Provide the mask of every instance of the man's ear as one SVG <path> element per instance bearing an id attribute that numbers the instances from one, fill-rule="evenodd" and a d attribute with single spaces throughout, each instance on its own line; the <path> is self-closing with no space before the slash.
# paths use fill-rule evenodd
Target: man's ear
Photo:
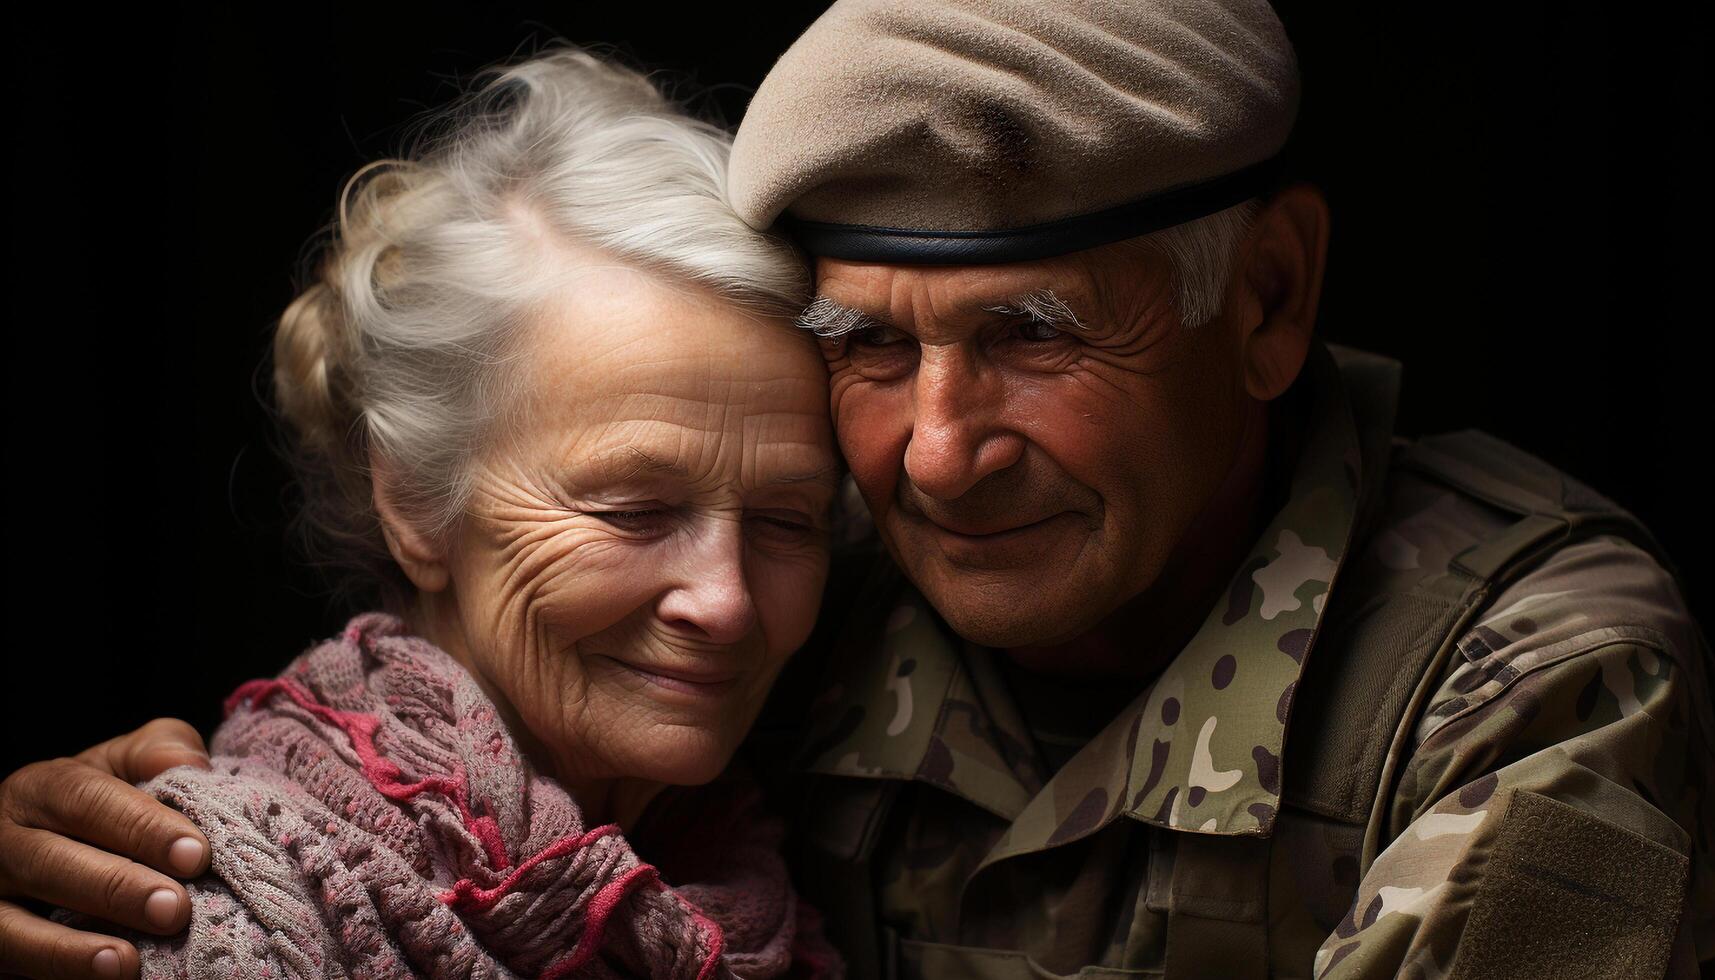
<path id="1" fill-rule="evenodd" d="M 1300 373 L 1308 351 L 1316 318 L 1324 271 L 1330 221 L 1328 205 L 1321 192 L 1311 185 L 1298 183 L 1271 196 L 1256 217 L 1241 252 L 1233 281 L 1246 389 L 1254 399 L 1269 401 L 1284 393 Z"/>
<path id="2" fill-rule="evenodd" d="M 370 458 L 372 498 L 389 551 L 401 569 L 420 592 L 429 593 L 440 592 L 446 588 L 450 579 L 444 549 L 404 516 L 392 490 L 394 467 L 373 451 Z"/>

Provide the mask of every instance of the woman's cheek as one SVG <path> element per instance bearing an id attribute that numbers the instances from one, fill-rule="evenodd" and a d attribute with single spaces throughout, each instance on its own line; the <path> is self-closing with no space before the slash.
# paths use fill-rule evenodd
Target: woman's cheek
<path id="1" fill-rule="evenodd" d="M 653 597 L 661 548 L 656 544 L 625 540 L 598 530 L 576 528 L 520 545 L 503 566 L 490 569 L 485 580 L 504 583 L 492 617 L 483 617 L 493 649 L 491 680 L 501 688 L 535 735 L 545 741 L 566 739 L 586 701 L 588 679 L 577 648 L 580 642 L 624 620 Z"/>
<path id="2" fill-rule="evenodd" d="M 659 591 L 660 567 L 665 557 L 664 543 L 627 540 L 598 533 L 581 541 L 561 541 L 562 553 L 530 580 L 519 584 L 531 629 L 556 647 L 564 647 L 606 629 L 631 615 Z"/>
<path id="3" fill-rule="evenodd" d="M 753 601 L 757 603 L 771 661 L 782 661 L 807 640 L 814 626 L 829 568 L 829 552 L 825 542 L 819 540 L 787 554 L 770 555 L 752 574 Z"/>

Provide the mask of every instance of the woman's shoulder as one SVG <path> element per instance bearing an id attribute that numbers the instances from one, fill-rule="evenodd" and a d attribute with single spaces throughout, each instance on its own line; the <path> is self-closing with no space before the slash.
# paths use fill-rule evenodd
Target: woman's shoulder
<path id="1" fill-rule="evenodd" d="M 139 787 L 189 816 L 212 843 L 209 872 L 184 884 L 192 909 L 187 930 L 172 936 L 160 936 L 115 926 L 78 913 L 56 912 L 55 919 L 78 929 L 106 932 L 128 940 L 139 952 L 142 978 L 200 975 L 245 976 L 321 976 L 336 939 L 328 931 L 320 882 L 304 869 L 311 864 L 331 864 L 315 851 L 328 851 L 325 829 L 332 829 L 332 816 L 305 791 L 273 771 L 241 759 L 216 755 L 209 770 L 180 766 L 165 771 Z"/>
<path id="2" fill-rule="evenodd" d="M 394 748 L 423 775 L 469 767 L 476 751 L 509 768 L 522 769 L 526 762 L 517 754 L 496 708 L 472 676 L 448 654 L 410 631 L 401 619 L 385 612 L 365 612 L 353 617 L 340 632 L 302 652 L 273 677 L 255 679 L 240 685 L 225 701 L 225 719 L 211 739 L 212 751 L 275 766 L 279 771 L 296 777 L 310 763 L 337 763 L 373 776 L 392 773 L 400 767 L 386 760 L 382 747 Z M 330 758 L 308 743 L 324 746 L 335 754 Z"/>
<path id="3" fill-rule="evenodd" d="M 177 790 L 208 802 L 243 797 L 340 824 L 349 824 L 426 872 L 435 849 L 459 845 L 477 825 L 479 840 L 525 834 L 528 820 L 516 802 L 529 798 L 535 775 L 506 729 L 502 717 L 474 679 L 452 657 L 410 632 L 400 618 L 379 611 L 355 615 L 337 635 L 304 651 L 275 676 L 241 684 L 226 703 L 227 717 L 210 740 L 216 777 L 233 781 L 180 786 Z M 447 830 L 462 841 L 434 843 Z M 484 809 L 486 819 L 472 820 L 471 806 Z"/>
<path id="4" fill-rule="evenodd" d="M 239 976 L 291 975 L 286 968 L 289 961 L 280 955 L 281 949 L 269 940 L 268 932 L 247 910 L 237 895 L 218 877 L 210 873 L 183 885 L 191 900 L 192 920 L 184 931 L 168 937 L 116 925 L 84 913 L 57 908 L 49 918 L 76 930 L 113 935 L 130 943 L 139 954 L 141 980 L 164 980 L 206 973 L 190 969 L 193 962 L 209 966 L 208 975 Z M 209 935 L 221 937 L 217 946 L 206 942 Z"/>
<path id="5" fill-rule="evenodd" d="M 428 942 L 427 935 L 461 935 L 457 912 L 442 894 L 450 883 L 505 856 L 503 840 L 523 838 L 529 774 L 489 700 L 456 662 L 384 613 L 354 616 L 340 633 L 300 654 L 276 676 L 243 683 L 227 702 L 227 717 L 211 740 L 211 768 L 176 767 L 141 785 L 141 789 L 187 814 L 208 837 L 213 855 L 209 874 L 190 884 L 193 923 L 180 938 L 135 937 L 148 974 L 181 975 L 187 963 L 229 962 L 233 975 L 323 975 L 330 956 L 347 965 L 366 962 L 365 975 L 409 975 L 400 952 L 409 945 L 411 962 L 457 965 L 482 958 L 471 942 Z M 422 930 L 425 947 L 410 946 Z"/>

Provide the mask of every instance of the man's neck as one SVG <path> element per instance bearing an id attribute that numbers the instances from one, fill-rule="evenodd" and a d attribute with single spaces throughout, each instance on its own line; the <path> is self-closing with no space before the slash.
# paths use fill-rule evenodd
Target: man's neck
<path id="1" fill-rule="evenodd" d="M 1144 682 L 1158 674 L 1196 633 L 1254 543 L 1270 496 L 1270 413 L 1268 405 L 1257 405 L 1246 425 L 1234 463 L 1217 492 L 1193 522 L 1152 586 L 1129 601 L 1085 634 L 1067 643 L 1009 649 L 1007 654 L 1023 670 L 1054 676 Z"/>

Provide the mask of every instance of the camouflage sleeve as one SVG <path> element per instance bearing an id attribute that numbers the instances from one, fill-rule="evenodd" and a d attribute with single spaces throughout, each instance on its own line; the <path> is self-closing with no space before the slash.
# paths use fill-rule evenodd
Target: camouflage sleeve
<path id="1" fill-rule="evenodd" d="M 1317 978 L 1526 976 L 1693 977 L 1715 954 L 1715 878 L 1710 852 L 1712 768 L 1708 651 L 1665 572 L 1635 549 L 1623 554 L 1599 540 L 1566 551 L 1497 599 L 1482 622 L 1460 640 L 1456 662 L 1416 723 L 1415 750 L 1403 767 L 1379 836 L 1365 853 L 1386 845 L 1361 878 L 1352 908 L 1315 956 Z"/>

